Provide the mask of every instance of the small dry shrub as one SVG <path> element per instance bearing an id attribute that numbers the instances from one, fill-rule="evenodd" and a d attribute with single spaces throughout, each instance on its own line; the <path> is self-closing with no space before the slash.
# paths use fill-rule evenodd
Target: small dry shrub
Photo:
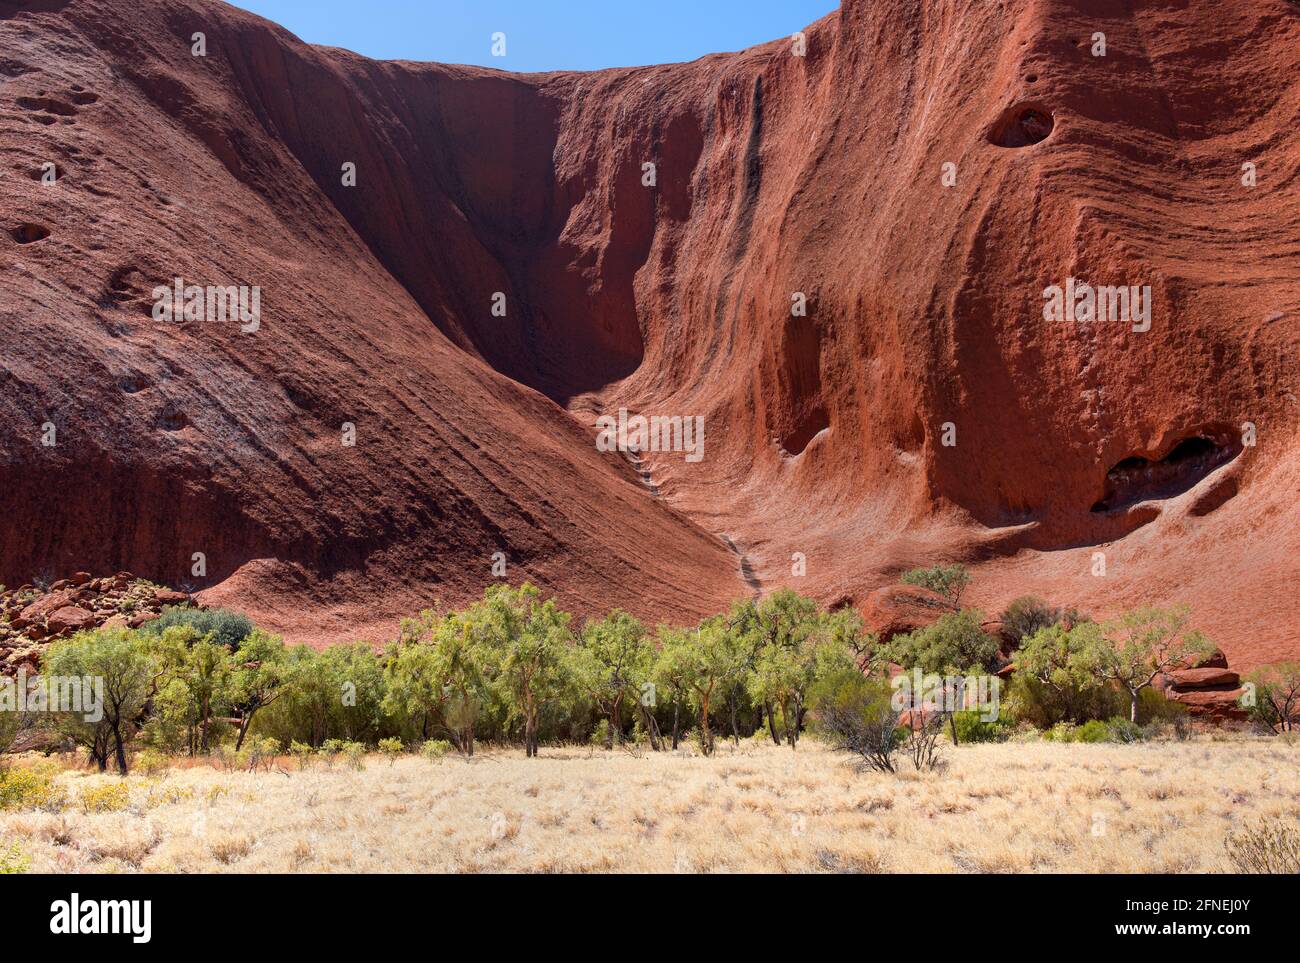
<path id="1" fill-rule="evenodd" d="M 1279 820 L 1262 820 L 1258 824 L 1248 827 L 1237 833 L 1230 833 L 1225 840 L 1225 847 L 1231 862 L 1237 872 L 1248 874 L 1300 874 L 1300 830 L 1295 826 Z"/>

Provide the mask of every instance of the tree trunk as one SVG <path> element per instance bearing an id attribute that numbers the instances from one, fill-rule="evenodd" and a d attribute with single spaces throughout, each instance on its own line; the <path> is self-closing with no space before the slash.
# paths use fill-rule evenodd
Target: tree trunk
<path id="1" fill-rule="evenodd" d="M 959 741 L 958 734 L 955 721 L 956 717 L 956 712 L 949 714 L 950 729 L 952 741 L 954 746 L 959 746 Z"/>
<path id="2" fill-rule="evenodd" d="M 672 749 L 677 750 L 679 746 L 679 702 L 674 700 L 673 707 Z"/>
<path id="3" fill-rule="evenodd" d="M 772 703 L 769 701 L 764 703 L 764 708 L 766 712 L 769 731 L 774 744 L 780 746 L 782 742 L 777 730 L 774 713 L 774 708 Z"/>
<path id="4" fill-rule="evenodd" d="M 701 743 L 705 755 L 712 755 L 713 749 L 713 740 L 709 722 L 709 699 L 706 694 L 701 701 L 701 716 L 700 720 L 701 732 Z"/>
<path id="5" fill-rule="evenodd" d="M 644 705 L 640 705 L 640 711 L 645 728 L 653 751 L 657 752 L 661 751 L 662 745 L 656 720 Z"/>
<path id="6" fill-rule="evenodd" d="M 733 696 L 730 700 L 730 721 L 733 734 L 734 745 L 738 748 L 740 743 L 737 721 L 738 700 Z"/>
<path id="7" fill-rule="evenodd" d="M 125 752 L 123 739 L 120 732 L 120 723 L 113 723 L 112 727 L 113 731 L 115 757 L 120 774 L 124 776 L 128 773 L 128 767 Z"/>
<path id="8" fill-rule="evenodd" d="M 1130 720 L 1132 723 L 1136 723 L 1137 719 L 1139 699 L 1139 689 L 1130 689 L 1131 699 L 1131 707 Z"/>

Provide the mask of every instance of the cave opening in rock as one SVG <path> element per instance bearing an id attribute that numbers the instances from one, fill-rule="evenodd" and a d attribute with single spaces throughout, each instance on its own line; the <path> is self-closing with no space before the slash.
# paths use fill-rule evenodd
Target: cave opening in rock
<path id="1" fill-rule="evenodd" d="M 1102 513 L 1129 507 L 1142 501 L 1167 499 L 1186 492 L 1212 471 L 1240 454 L 1241 446 L 1234 436 L 1226 432 L 1207 432 L 1185 438 L 1179 442 L 1161 459 L 1153 460 L 1140 456 L 1132 456 L 1119 461 L 1107 474 L 1103 497 L 1093 505 L 1091 512 Z"/>
<path id="2" fill-rule="evenodd" d="M 40 225 L 25 223 L 11 230 L 11 236 L 20 244 L 31 244 L 46 238 L 51 234 L 48 229 Z"/>
<path id="3" fill-rule="evenodd" d="M 1046 140 L 1054 130 L 1055 120 L 1050 110 L 1040 104 L 1024 103 L 1008 108 L 990 129 L 988 137 L 989 141 L 996 146 L 1010 149 L 1028 147 Z"/>

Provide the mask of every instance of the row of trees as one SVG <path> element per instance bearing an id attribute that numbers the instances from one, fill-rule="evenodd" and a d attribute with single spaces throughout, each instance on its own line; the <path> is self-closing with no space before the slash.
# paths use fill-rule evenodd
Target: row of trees
<path id="1" fill-rule="evenodd" d="M 868 675 L 885 681 L 891 665 L 945 675 L 991 673 L 1005 663 L 1004 637 L 1019 638 L 1015 683 L 1002 708 L 1007 716 L 1041 725 L 1111 718 L 1121 697 L 1132 720 L 1159 672 L 1198 659 L 1211 646 L 1188 626 L 1186 610 L 1143 609 L 1106 624 L 1030 599 L 1020 600 L 1002 614 L 1002 635 L 991 634 L 981 612 L 959 608 L 964 569 L 948 567 L 907 573 L 909 579 L 940 591 L 950 608 L 933 624 L 881 644 L 851 607 L 831 612 L 787 589 L 757 601 L 742 601 L 693 627 L 649 626 L 620 610 L 581 625 L 533 586 L 491 585 L 480 600 L 460 610 L 435 607 L 403 622 L 399 638 L 383 651 L 361 642 L 318 651 L 284 644 L 235 613 L 176 608 L 142 630 L 102 629 L 51 645 L 42 671 L 48 676 L 103 678 L 104 716 L 93 722 L 71 712 L 57 718 L 63 735 L 85 746 L 99 767 L 127 769 L 132 739 L 171 753 L 205 754 L 219 744 L 241 748 L 252 731 L 283 746 L 399 739 L 408 744 L 444 738 L 469 757 L 480 739 L 521 742 L 533 757 L 543 742 L 598 740 L 610 747 L 632 737 L 656 750 L 677 746 L 689 731 L 703 753 L 713 753 L 719 733 L 738 740 L 762 730 L 776 744 L 797 747 L 814 703 Z"/>
<path id="2" fill-rule="evenodd" d="M 575 628 L 572 617 L 532 586 L 491 585 L 481 600 L 461 610 L 429 609 L 403 623 L 399 639 L 382 652 L 363 642 L 320 650 L 287 645 L 233 613 L 175 609 L 142 630 L 99 629 L 50 646 L 42 669 L 46 677 L 89 677 L 104 680 L 103 718 L 92 721 L 75 712 L 57 716 L 62 735 L 84 746 L 99 767 L 126 771 L 133 738 L 164 751 L 200 755 L 227 741 L 239 750 L 252 730 L 285 746 L 297 742 L 317 748 L 330 739 L 374 743 L 385 737 L 412 742 L 444 737 L 468 757 L 480 738 L 521 741 L 532 757 L 544 741 L 586 741 L 595 733 L 610 747 L 634 734 L 655 750 L 677 746 L 689 728 L 705 753 L 713 752 L 720 729 L 738 740 L 765 725 L 774 743 L 797 746 L 814 683 L 831 670 L 861 672 L 872 660 L 875 641 L 852 610 L 829 613 L 795 592 L 780 591 L 759 602 L 745 601 L 693 628 L 649 627 L 621 610 Z"/>

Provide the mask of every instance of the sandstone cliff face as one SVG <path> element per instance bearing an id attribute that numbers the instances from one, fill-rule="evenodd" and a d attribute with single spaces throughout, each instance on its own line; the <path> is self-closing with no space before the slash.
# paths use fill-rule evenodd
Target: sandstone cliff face
<path id="1" fill-rule="evenodd" d="M 471 68 L 370 61 L 343 51 L 309 47 L 259 18 L 202 0 L 0 0 L 0 270 L 0 512 L 0 580 L 123 568 L 236 604 L 296 637 L 321 641 L 385 630 L 418 604 L 477 595 L 497 553 L 581 612 L 621 605 L 650 618 L 694 618 L 736 596 L 787 584 L 827 600 L 859 601 L 910 564 L 957 558 L 977 566 L 972 600 L 990 609 L 1028 591 L 1106 614 L 1133 603 L 1187 601 L 1237 668 L 1300 651 L 1292 615 L 1300 566 L 1296 389 L 1300 262 L 1300 8 L 1288 0 L 1244 0 L 1227 19 L 1218 4 L 846 0 L 842 10 L 809 28 L 806 58 L 785 41 L 680 65 L 579 74 L 511 75 Z M 596 417 L 619 410 L 705 417 L 705 458 L 600 453 L 593 442 Z M 155 322 L 152 290 L 180 276 L 189 284 L 259 285 L 262 325 Z M 1043 290 L 1069 281 L 1150 289 L 1151 323 L 1045 318 Z M 191 56 L 193 32 L 206 33 L 208 56 Z M 207 576 L 190 576 L 193 552 L 206 554 Z M 62 171 L 55 186 L 40 183 L 44 162 Z M 356 424 L 356 446 L 340 444 L 343 423 Z M 357 186 L 342 185 L 342 164 L 356 164 Z"/>

